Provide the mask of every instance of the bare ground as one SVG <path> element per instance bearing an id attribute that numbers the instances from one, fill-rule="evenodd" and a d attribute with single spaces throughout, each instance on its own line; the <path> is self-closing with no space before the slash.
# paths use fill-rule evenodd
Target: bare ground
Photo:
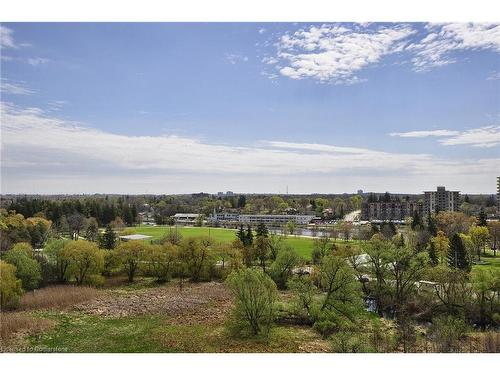
<path id="1" fill-rule="evenodd" d="M 190 321 L 189 316 L 195 318 L 197 323 L 215 319 L 220 316 L 224 316 L 231 303 L 231 296 L 224 284 L 215 282 L 193 284 L 185 283 L 181 291 L 177 283 L 170 283 L 165 286 L 116 294 L 110 291 L 101 297 L 94 300 L 76 305 L 74 309 L 104 317 L 123 317 L 135 315 L 158 314 L 174 319 L 181 317 L 184 324 Z"/>

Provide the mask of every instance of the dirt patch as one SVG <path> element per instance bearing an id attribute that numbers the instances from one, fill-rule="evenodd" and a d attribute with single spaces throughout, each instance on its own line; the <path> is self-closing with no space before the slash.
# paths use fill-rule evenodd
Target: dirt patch
<path id="1" fill-rule="evenodd" d="M 209 283 L 185 284 L 182 291 L 173 283 L 160 287 L 129 292 L 124 294 L 109 293 L 90 302 L 80 304 L 75 307 L 77 310 L 105 317 L 122 317 L 134 315 L 155 314 L 165 315 L 173 319 L 183 317 L 183 324 L 195 319 L 197 323 L 213 319 L 224 312 L 226 307 L 230 304 L 231 298 L 228 290 L 222 283 L 208 282 Z"/>

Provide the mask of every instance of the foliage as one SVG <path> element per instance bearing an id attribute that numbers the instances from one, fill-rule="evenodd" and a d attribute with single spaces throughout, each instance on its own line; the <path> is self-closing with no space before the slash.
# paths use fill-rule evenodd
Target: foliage
<path id="1" fill-rule="evenodd" d="M 65 258 L 63 253 L 63 249 L 65 245 L 68 241 L 63 239 L 53 239 L 48 241 L 47 245 L 45 246 L 44 253 L 47 257 L 50 264 L 55 268 L 56 281 L 61 282 L 65 282 L 67 279 L 67 269 L 69 265 L 69 259 Z"/>
<path id="2" fill-rule="evenodd" d="M 277 295 L 276 286 L 270 277 L 258 270 L 245 268 L 240 270 L 234 271 L 229 275 L 226 281 L 236 300 L 233 312 L 233 328 L 240 334 L 245 328 L 249 328 L 251 334 L 256 335 L 263 333 L 268 334 L 274 318 L 274 305 Z"/>
<path id="3" fill-rule="evenodd" d="M 97 275 L 103 270 L 104 264 L 104 251 L 98 248 L 95 243 L 86 241 L 78 241 L 66 243 L 62 251 L 62 256 L 64 260 L 68 262 L 67 274 L 69 278 L 74 277 L 77 284 L 81 285 L 85 282 L 94 281 L 96 280 L 95 275 Z"/>
<path id="4" fill-rule="evenodd" d="M 478 322 L 482 329 L 485 330 L 487 324 L 500 323 L 500 271 L 483 269 L 474 269 L 471 274 L 471 282 L 472 288 L 475 293 L 475 299 L 478 310 Z"/>
<path id="5" fill-rule="evenodd" d="M 176 262 L 178 258 L 178 247 L 168 242 L 162 245 L 151 245 L 146 253 L 145 259 L 148 261 L 152 271 L 152 273 L 156 278 L 158 282 L 164 282 L 169 281 L 175 269 Z"/>
<path id="6" fill-rule="evenodd" d="M 30 244 L 26 243 L 17 243 L 11 250 L 7 251 L 3 259 L 16 267 L 16 277 L 21 280 L 23 289 L 28 290 L 36 289 L 42 279 L 41 269 L 40 265 L 36 260 L 32 258 L 32 249 Z"/>
<path id="7" fill-rule="evenodd" d="M 210 279 L 215 263 L 215 252 L 212 247 L 213 243 L 208 237 L 193 237 L 183 239 L 180 245 L 179 258 L 185 269 L 190 277 L 191 281 L 196 282 Z"/>
<path id="8" fill-rule="evenodd" d="M 481 251 L 484 251 L 486 245 L 489 239 L 489 232 L 487 226 L 474 226 L 469 229 L 469 234 L 472 244 L 473 249 L 479 260 L 481 259 Z"/>
<path id="9" fill-rule="evenodd" d="M 123 269 L 127 275 L 129 282 L 133 282 L 135 276 L 139 270 L 139 266 L 142 261 L 144 261 L 148 247 L 148 245 L 141 241 L 132 240 L 132 241 L 121 242 L 115 249 L 115 256 L 118 262 L 123 268 Z"/>
<path id="10" fill-rule="evenodd" d="M 18 305 L 19 299 L 23 292 L 22 288 L 22 284 L 21 280 L 17 279 L 16 274 L 16 266 L 0 260 L 0 307 L 3 309 L 16 307 Z"/>
<path id="11" fill-rule="evenodd" d="M 467 332 L 467 326 L 462 319 L 449 315 L 447 316 L 437 317 L 433 319 L 433 323 L 428 332 L 431 339 L 435 346 L 436 351 L 444 353 L 454 352 L 458 352 L 460 348 L 460 340 L 464 337 Z"/>
<path id="12" fill-rule="evenodd" d="M 115 248 L 116 247 L 117 237 L 111 225 L 107 224 L 104 234 L 99 238 L 99 247 L 105 249 L 111 250 Z"/>
<path id="13" fill-rule="evenodd" d="M 274 281 L 279 289 L 285 289 L 287 285 L 288 280 L 292 274 L 292 270 L 300 264 L 301 260 L 299 256 L 294 249 L 286 245 L 278 254 L 275 261 L 271 264 L 269 272 L 271 277 Z"/>
<path id="14" fill-rule="evenodd" d="M 333 253 L 335 246 L 333 242 L 329 236 L 324 235 L 319 238 L 313 240 L 313 245 L 312 258 L 313 264 L 319 264 L 324 257 L 329 254 Z"/>
<path id="15" fill-rule="evenodd" d="M 451 239 L 447 259 L 448 257 L 448 265 L 453 268 L 457 268 L 468 272 L 472 268 L 469 260 L 469 256 L 463 241 L 459 234 L 455 233 Z"/>

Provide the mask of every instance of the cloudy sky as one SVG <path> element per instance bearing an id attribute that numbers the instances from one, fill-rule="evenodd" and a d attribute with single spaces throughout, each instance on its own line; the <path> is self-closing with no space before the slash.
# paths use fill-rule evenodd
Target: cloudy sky
<path id="1" fill-rule="evenodd" d="M 1 57 L 1 184 L 3 193 L 179 193 L 200 191 L 285 192 L 287 186 L 290 193 L 380 191 L 417 193 L 440 185 L 470 193 L 494 193 L 500 169 L 500 25 L 483 24 L 235 24 L 27 24 L 3 23 L 0 29 Z"/>

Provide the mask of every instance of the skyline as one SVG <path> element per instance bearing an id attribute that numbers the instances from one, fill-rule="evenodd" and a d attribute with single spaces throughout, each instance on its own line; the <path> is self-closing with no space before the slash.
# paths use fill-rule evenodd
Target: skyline
<path id="1" fill-rule="evenodd" d="M 363 191 L 415 193 L 441 186 L 467 193 L 494 193 L 500 169 L 500 26 L 481 24 L 351 24 L 266 23 L 192 24 L 1 24 L 2 193 L 179 193 L 227 191 L 281 193 L 288 185 L 290 193 L 337 193 Z"/>

